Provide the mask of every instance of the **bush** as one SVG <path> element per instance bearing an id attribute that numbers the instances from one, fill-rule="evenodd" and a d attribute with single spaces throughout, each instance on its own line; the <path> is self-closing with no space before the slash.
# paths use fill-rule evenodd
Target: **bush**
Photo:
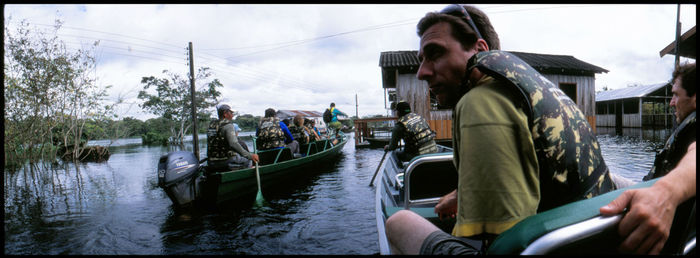
<path id="1" fill-rule="evenodd" d="M 142 135 L 142 144 L 151 145 L 157 144 L 164 145 L 164 146 L 168 144 L 168 136 L 163 134 L 161 134 L 154 132 L 146 132 L 148 133 Z"/>

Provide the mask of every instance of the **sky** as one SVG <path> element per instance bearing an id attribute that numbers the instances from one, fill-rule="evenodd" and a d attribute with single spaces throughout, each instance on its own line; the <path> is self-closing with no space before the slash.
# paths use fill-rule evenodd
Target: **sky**
<path id="1" fill-rule="evenodd" d="M 96 50 L 97 65 L 93 74 L 99 86 L 112 85 L 104 102 L 109 103 L 122 99 L 116 110 L 119 117 L 133 117 L 143 120 L 157 116 L 139 108 L 138 92 L 143 89 L 141 77 L 169 78 L 161 71 L 168 70 L 186 77 L 189 72 L 186 48 L 192 41 L 194 68 L 209 67 L 214 77 L 224 85 L 220 102 L 229 104 L 241 114 L 263 115 L 266 108 L 322 111 L 333 101 L 338 109 L 352 116 L 386 115 L 387 111 L 379 64 L 380 53 L 385 51 L 416 50 L 420 47 L 415 24 L 428 12 L 441 10 L 446 5 L 392 4 L 323 4 L 257 5 L 248 4 L 218 5 L 140 5 L 135 4 L 55 5 L 33 5 L 11 4 L 4 6 L 4 26 L 11 29 L 24 19 L 37 31 L 48 30 L 56 18 L 64 22 L 58 33 L 69 49 L 77 50 L 99 40 Z M 494 4 L 478 5 L 489 17 L 500 38 L 502 50 L 545 54 L 570 55 L 582 61 L 607 69 L 608 73 L 596 74 L 596 90 L 624 88 L 633 85 L 648 85 L 669 81 L 675 58 L 672 54 L 659 57 L 659 52 L 675 39 L 677 4 Z M 680 10 L 681 34 L 696 25 L 696 5 L 682 4 Z M 681 57 L 681 63 L 694 60 Z M 197 89 L 205 84 L 198 81 Z"/>

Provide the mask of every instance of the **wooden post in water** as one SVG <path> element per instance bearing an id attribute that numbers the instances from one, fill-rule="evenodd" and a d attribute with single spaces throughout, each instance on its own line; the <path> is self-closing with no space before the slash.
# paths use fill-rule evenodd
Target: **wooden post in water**
<path id="1" fill-rule="evenodd" d="M 198 135 L 197 134 L 197 119 L 196 115 L 195 94 L 195 79 L 193 63 L 193 49 L 192 42 L 189 42 L 189 48 L 188 46 L 189 54 L 190 80 L 191 88 L 191 113 L 193 125 L 193 138 L 194 152 L 195 156 L 199 161 Z"/>

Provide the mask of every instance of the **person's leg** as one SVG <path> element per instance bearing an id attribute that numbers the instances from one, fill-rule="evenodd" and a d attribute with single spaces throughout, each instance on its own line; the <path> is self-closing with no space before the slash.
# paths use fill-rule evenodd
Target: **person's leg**
<path id="1" fill-rule="evenodd" d="M 427 220 L 415 213 L 407 210 L 400 210 L 387 219 L 385 227 L 388 240 L 393 253 L 400 254 L 419 254 L 423 242 L 432 232 L 441 230 Z"/>

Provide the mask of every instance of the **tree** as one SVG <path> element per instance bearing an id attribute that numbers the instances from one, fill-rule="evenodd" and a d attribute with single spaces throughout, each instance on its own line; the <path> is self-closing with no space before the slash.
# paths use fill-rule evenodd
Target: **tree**
<path id="1" fill-rule="evenodd" d="M 143 77 L 140 83 L 144 84 L 144 90 L 139 92 L 138 98 L 145 101 L 139 106 L 154 114 L 175 122 L 175 125 L 170 127 L 170 133 L 175 142 L 179 144 L 183 142 L 184 136 L 192 125 L 191 120 L 191 104 L 190 85 L 189 80 L 175 73 L 165 70 L 162 72 L 170 78 Z M 203 112 L 208 108 L 213 107 L 217 102 L 217 98 L 222 94 L 216 89 L 223 86 L 218 79 L 214 79 L 205 83 L 201 90 L 195 91 L 195 104 L 198 118 L 209 117 L 209 113 Z M 198 69 L 195 79 L 198 81 L 202 81 L 208 78 L 211 74 L 206 66 Z M 156 95 L 150 94 L 147 90 L 152 87 L 156 89 Z"/>
<path id="2" fill-rule="evenodd" d="M 91 48 L 74 51 L 68 50 L 64 42 L 58 39 L 57 34 L 62 24 L 61 20 L 56 20 L 51 32 L 44 32 L 36 28 L 30 28 L 26 21 L 20 22 L 15 31 L 11 31 L 9 26 L 5 27 L 4 33 L 5 39 L 4 73 L 5 81 L 5 115 L 4 119 L 5 131 L 5 160 L 12 164 L 27 160 L 33 162 L 46 158 L 55 160 L 58 144 L 66 148 L 73 145 L 70 156 L 76 161 L 83 150 L 80 143 L 87 141 L 83 130 L 87 121 L 93 119 L 101 119 L 113 113 L 112 105 L 104 106 L 100 104 L 106 95 L 106 87 L 101 87 L 95 84 L 95 78 L 91 75 L 96 63 L 92 53 L 99 42 L 92 43 Z"/>

